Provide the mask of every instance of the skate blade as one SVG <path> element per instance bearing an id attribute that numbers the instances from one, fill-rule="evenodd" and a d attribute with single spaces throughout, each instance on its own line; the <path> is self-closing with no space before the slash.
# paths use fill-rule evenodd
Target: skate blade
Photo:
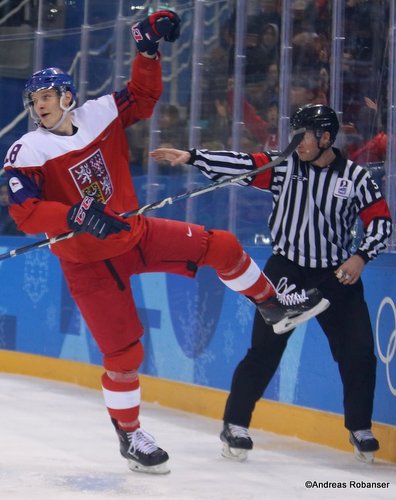
<path id="1" fill-rule="evenodd" d="M 242 462 L 246 460 L 248 455 L 248 450 L 244 449 L 236 448 L 231 448 L 228 444 L 224 443 L 223 448 L 221 453 L 223 457 L 237 461 Z"/>
<path id="2" fill-rule="evenodd" d="M 293 329 L 298 325 L 307 321 L 313 317 L 321 313 L 325 310 L 330 306 L 330 302 L 326 299 L 323 298 L 316 306 L 309 310 L 297 316 L 291 318 L 287 318 L 273 325 L 273 329 L 276 334 L 282 334 L 287 332 Z"/>
<path id="3" fill-rule="evenodd" d="M 356 446 L 354 446 L 354 454 L 356 459 L 361 462 L 365 463 L 370 464 L 374 463 L 374 452 L 360 452 Z"/>
<path id="4" fill-rule="evenodd" d="M 128 459 L 128 466 L 131 471 L 136 472 L 152 474 L 166 474 L 170 473 L 170 469 L 167 461 L 157 465 L 149 466 L 145 466 L 130 459 Z"/>

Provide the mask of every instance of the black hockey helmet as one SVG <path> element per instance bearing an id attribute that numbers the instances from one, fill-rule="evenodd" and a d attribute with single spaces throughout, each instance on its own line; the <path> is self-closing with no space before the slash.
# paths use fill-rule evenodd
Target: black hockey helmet
<path id="1" fill-rule="evenodd" d="M 308 104 L 297 109 L 290 119 L 290 127 L 294 130 L 304 127 L 308 130 L 312 130 L 319 142 L 323 132 L 328 131 L 330 134 L 330 140 L 332 145 L 336 138 L 339 128 L 339 123 L 337 115 L 333 109 L 327 106 L 320 104 Z"/>

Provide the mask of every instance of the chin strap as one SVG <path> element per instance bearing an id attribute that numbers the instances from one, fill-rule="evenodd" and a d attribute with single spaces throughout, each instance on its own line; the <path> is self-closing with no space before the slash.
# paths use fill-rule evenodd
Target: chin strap
<path id="1" fill-rule="evenodd" d="M 319 159 L 325 151 L 327 151 L 330 147 L 331 149 L 332 143 L 331 143 L 325 148 L 319 146 L 319 139 L 318 142 L 318 146 L 319 152 L 314 158 L 309 161 L 311 164 Z"/>
<path id="2" fill-rule="evenodd" d="M 60 127 L 64 121 L 68 113 L 76 106 L 76 102 L 75 100 L 67 107 L 63 104 L 63 100 L 65 96 L 65 92 L 61 95 L 60 102 L 60 106 L 63 111 L 62 116 L 58 122 L 52 127 L 51 128 L 47 128 L 48 131 L 53 131 Z"/>
<path id="3" fill-rule="evenodd" d="M 310 164 L 311 162 L 311 164 L 318 160 L 322 155 L 328 148 L 323 148 L 319 147 L 319 152 L 314 158 L 309 161 Z"/>

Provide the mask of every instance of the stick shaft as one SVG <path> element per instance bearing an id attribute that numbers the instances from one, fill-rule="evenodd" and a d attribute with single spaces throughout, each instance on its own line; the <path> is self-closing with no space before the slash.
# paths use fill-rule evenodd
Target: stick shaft
<path id="1" fill-rule="evenodd" d="M 278 165 L 286 159 L 296 148 L 301 141 L 305 132 L 305 128 L 296 130 L 291 141 L 285 149 L 272 161 L 256 169 L 225 180 L 213 183 L 205 187 L 195 189 L 173 197 L 168 197 L 164 199 L 141 207 L 135 210 L 125 212 L 120 216 L 127 217 L 142 214 L 149 211 L 155 210 L 182 200 L 202 195 L 221 188 L 235 184 L 244 179 L 255 176 Z M 6 253 L 0 254 L 0 261 L 26 253 L 36 249 L 42 248 L 76 236 L 76 232 L 70 232 L 14 249 Z"/>
<path id="2" fill-rule="evenodd" d="M 182 194 L 171 197 L 143 206 L 138 209 L 124 213 L 123 216 L 127 217 L 144 213 L 144 212 L 154 210 L 184 199 L 195 197 L 221 188 L 235 184 L 244 179 L 255 176 L 278 165 L 288 157 L 296 148 L 303 138 L 305 132 L 305 128 L 299 129 L 295 132 L 291 141 L 283 152 L 282 152 L 272 161 L 258 168 L 231 178 L 221 181 L 215 182 L 205 187 L 197 188 Z"/>

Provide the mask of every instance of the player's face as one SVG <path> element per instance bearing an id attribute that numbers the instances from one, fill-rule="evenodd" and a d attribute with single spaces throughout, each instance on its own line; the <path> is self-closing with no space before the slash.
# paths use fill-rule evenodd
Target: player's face
<path id="1" fill-rule="evenodd" d="M 300 143 L 297 148 L 297 152 L 299 157 L 302 161 L 307 161 L 307 162 L 311 161 L 316 158 L 319 153 L 318 141 L 313 132 L 309 130 L 307 130 L 304 135 L 304 137 Z"/>
<path id="2" fill-rule="evenodd" d="M 32 100 L 35 113 L 39 116 L 41 123 L 44 127 L 49 128 L 53 127 L 61 118 L 63 113 L 60 104 L 60 98 L 55 89 L 44 89 L 37 92 L 31 93 L 31 100 Z"/>

